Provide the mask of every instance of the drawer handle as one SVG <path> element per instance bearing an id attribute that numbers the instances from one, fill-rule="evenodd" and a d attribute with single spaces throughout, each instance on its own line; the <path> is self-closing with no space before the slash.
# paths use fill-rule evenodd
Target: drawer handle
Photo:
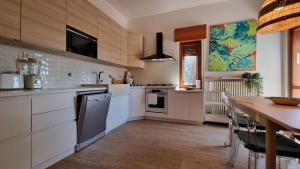
<path id="1" fill-rule="evenodd" d="M 98 98 L 94 100 L 97 101 L 98 101 L 98 102 L 103 100 L 105 100 L 101 98 Z"/>

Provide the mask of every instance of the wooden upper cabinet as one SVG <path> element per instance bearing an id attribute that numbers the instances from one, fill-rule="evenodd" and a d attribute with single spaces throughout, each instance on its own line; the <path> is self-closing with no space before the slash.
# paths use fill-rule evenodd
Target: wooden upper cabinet
<path id="1" fill-rule="evenodd" d="M 97 37 L 97 27 L 98 13 L 98 9 L 91 4 L 86 0 L 67 0 L 67 25 L 68 25 L 88 34 L 92 36 Z"/>
<path id="2" fill-rule="evenodd" d="M 108 16 L 103 13 L 99 11 L 98 18 L 98 37 L 97 35 L 98 43 L 98 59 L 104 61 L 110 62 L 109 45 L 110 47 L 110 30 L 111 20 Z"/>
<path id="3" fill-rule="evenodd" d="M 99 10 L 98 19 L 98 59 L 115 64 L 121 65 L 123 66 L 127 66 L 127 31 L 120 25 L 116 22 L 100 11 Z"/>
<path id="4" fill-rule="evenodd" d="M 143 47 L 143 35 L 135 32 L 128 32 L 127 35 L 127 61 L 128 67 L 131 67 L 144 68 L 144 61 L 141 60 L 144 54 Z"/>
<path id="5" fill-rule="evenodd" d="M 60 50 L 66 50 L 66 0 L 22 0 L 22 13 L 21 26 L 22 26 L 21 33 L 21 40 L 25 42 L 49 48 Z"/>
<path id="6" fill-rule="evenodd" d="M 0 0 L 0 36 L 8 38 L 20 40 L 20 6 L 21 8 L 20 0 Z"/>

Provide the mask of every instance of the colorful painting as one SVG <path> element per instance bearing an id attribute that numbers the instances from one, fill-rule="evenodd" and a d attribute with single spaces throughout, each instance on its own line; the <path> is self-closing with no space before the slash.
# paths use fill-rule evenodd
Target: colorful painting
<path id="1" fill-rule="evenodd" d="M 257 24 L 255 20 L 250 21 L 245 21 L 227 24 L 217 25 L 211 26 L 210 31 L 209 61 L 209 71 L 256 71 L 256 32 Z"/>

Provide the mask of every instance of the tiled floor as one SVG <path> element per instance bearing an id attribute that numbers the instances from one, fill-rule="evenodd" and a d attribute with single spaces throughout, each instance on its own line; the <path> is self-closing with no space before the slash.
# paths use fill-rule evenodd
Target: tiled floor
<path id="1" fill-rule="evenodd" d="M 50 169 L 223 169 L 227 168 L 226 163 L 228 156 L 229 148 L 223 147 L 224 138 L 226 133 L 226 128 L 212 125 L 198 126 L 144 120 L 128 123 L 114 130 L 96 143 L 81 151 L 69 157 L 49 168 Z M 234 169 L 247 169 L 247 163 L 248 151 L 241 146 L 241 150 Z"/>

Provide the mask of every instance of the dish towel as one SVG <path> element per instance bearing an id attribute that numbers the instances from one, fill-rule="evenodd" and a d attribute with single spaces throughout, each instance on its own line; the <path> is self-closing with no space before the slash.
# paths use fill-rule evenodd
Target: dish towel
<path id="1" fill-rule="evenodd" d="M 148 104 L 153 105 L 157 105 L 157 96 L 159 96 L 155 93 L 148 93 Z"/>

